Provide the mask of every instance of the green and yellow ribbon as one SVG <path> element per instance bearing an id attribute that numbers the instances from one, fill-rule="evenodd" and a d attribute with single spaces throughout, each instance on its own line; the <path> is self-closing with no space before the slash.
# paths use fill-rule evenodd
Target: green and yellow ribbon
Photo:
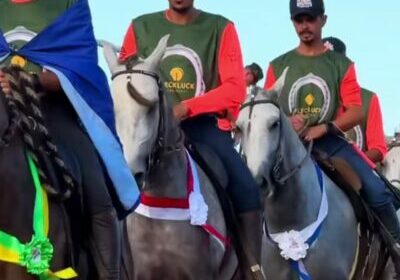
<path id="1" fill-rule="evenodd" d="M 30 242 L 23 244 L 15 237 L 0 230 L 0 261 L 16 264 L 26 268 L 27 272 L 33 275 L 37 275 L 42 280 L 65 279 L 70 279 L 78 276 L 76 272 L 71 268 L 67 268 L 53 273 L 50 269 L 50 265 L 53 255 L 53 246 L 48 238 L 49 222 L 49 211 L 47 194 L 44 190 L 41 185 L 37 168 L 32 159 L 32 158 L 28 152 L 27 157 L 30 170 L 33 180 L 36 192 L 34 208 L 33 225 L 34 234 Z"/>

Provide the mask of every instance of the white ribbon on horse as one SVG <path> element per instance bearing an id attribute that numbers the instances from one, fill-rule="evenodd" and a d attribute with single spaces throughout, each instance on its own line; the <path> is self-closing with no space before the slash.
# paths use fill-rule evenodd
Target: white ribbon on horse
<path id="1" fill-rule="evenodd" d="M 326 218 L 328 213 L 328 201 L 325 187 L 321 171 L 317 165 L 316 168 L 322 194 L 321 197 L 321 202 L 319 212 L 316 221 L 300 231 L 293 230 L 269 235 L 272 240 L 277 243 L 278 246 L 281 250 L 281 255 L 283 258 L 292 262 L 299 274 L 299 279 L 311 279 L 306 270 L 302 259 L 305 259 L 307 255 L 307 251 L 318 238 L 322 224 Z"/>

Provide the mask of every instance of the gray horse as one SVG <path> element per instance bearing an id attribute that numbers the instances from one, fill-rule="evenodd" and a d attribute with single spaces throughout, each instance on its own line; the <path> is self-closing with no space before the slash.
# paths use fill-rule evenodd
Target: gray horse
<path id="1" fill-rule="evenodd" d="M 106 60 L 113 76 L 112 88 L 116 117 L 117 131 L 122 142 L 126 159 L 130 167 L 142 184 L 142 203 L 134 214 L 128 217 L 129 240 L 133 256 L 134 272 L 134 279 L 232 279 L 237 266 L 237 260 L 232 250 L 221 245 L 222 240 L 205 230 L 204 221 L 222 235 L 227 235 L 223 214 L 213 187 L 201 169 L 191 161 L 183 145 L 183 136 L 173 116 L 169 98 L 161 92 L 157 72 L 167 44 L 168 36 L 162 38 L 153 53 L 146 60 L 139 59 L 130 66 L 119 64 L 116 55 L 116 48 L 102 40 Z M 195 180 L 198 176 L 201 194 L 192 195 L 188 187 L 190 177 Z M 196 211 L 201 213 L 203 221 L 193 221 Z M 189 201 L 189 211 L 181 206 Z M 175 206 L 169 208 L 168 203 Z M 200 197 L 204 198 L 206 206 Z"/>
<path id="2" fill-rule="evenodd" d="M 384 176 L 393 184 L 397 187 L 400 188 L 400 143 L 398 142 L 391 145 L 389 145 L 389 151 L 385 157 L 385 158 L 382 164 L 382 171 Z"/>
<path id="3" fill-rule="evenodd" d="M 292 266 L 301 268 L 304 264 L 304 269 L 313 280 L 342 280 L 351 278 L 354 269 L 358 246 L 358 230 L 356 218 L 350 202 L 344 193 L 326 176 L 322 174 L 323 185 L 325 189 L 328 212 L 320 227 L 320 232 L 315 241 L 308 249 L 298 233 L 313 223 L 321 213 L 321 205 L 324 198 L 316 167 L 305 148 L 292 128 L 286 117 L 275 103 L 278 95 L 282 88 L 285 78 L 285 72 L 270 92 L 260 91 L 253 100 L 249 96 L 240 113 L 237 123 L 242 135 L 241 144 L 248 166 L 256 180 L 264 189 L 264 211 L 268 236 L 264 241 L 263 259 L 262 263 L 268 279 L 299 279 L 299 275 Z M 292 262 L 285 260 L 282 256 L 300 259 L 300 262 Z M 282 233 L 278 239 L 274 233 Z M 279 247 L 276 241 L 280 241 Z"/>

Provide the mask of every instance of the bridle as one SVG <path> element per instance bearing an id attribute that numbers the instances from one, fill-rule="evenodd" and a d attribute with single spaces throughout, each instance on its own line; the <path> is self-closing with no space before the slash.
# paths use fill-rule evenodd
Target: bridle
<path id="1" fill-rule="evenodd" d="M 113 73 L 111 80 L 113 80 L 117 77 L 121 75 L 130 74 L 138 74 L 147 76 L 151 77 L 156 80 L 158 88 L 159 121 L 158 122 L 157 134 L 155 144 L 148 158 L 148 167 L 145 175 L 156 165 L 160 162 L 160 158 L 164 155 L 170 153 L 182 150 L 181 140 L 183 139 L 183 135 L 181 132 L 177 143 L 179 144 L 172 146 L 167 146 L 165 137 L 166 133 L 165 118 L 165 99 L 163 89 L 159 75 L 156 72 L 136 69 L 132 69 L 130 66 L 126 65 L 126 69 Z M 146 98 L 135 89 L 131 82 L 131 75 L 126 75 L 127 82 L 126 86 L 128 92 L 132 98 L 140 105 L 150 108 L 154 107 L 156 103 L 151 101 Z"/>
<path id="2" fill-rule="evenodd" d="M 307 152 L 303 159 L 292 169 L 286 174 L 282 176 L 281 173 L 281 168 L 284 158 L 283 158 L 281 145 L 282 141 L 280 141 L 278 146 L 274 165 L 271 172 L 271 177 L 277 185 L 283 185 L 293 176 L 300 170 L 307 160 L 310 157 L 313 145 L 313 142 L 311 141 L 307 149 Z M 282 119 L 282 112 L 278 103 L 273 100 L 268 98 L 256 100 L 256 94 L 251 94 L 250 101 L 245 103 L 240 107 L 240 111 L 249 106 L 248 124 L 246 129 L 249 134 L 252 127 L 252 116 L 255 105 L 267 104 L 271 104 L 275 106 L 279 109 L 280 115 L 280 119 Z M 282 125 L 280 125 L 279 138 L 280 139 L 282 135 Z M 245 153 L 243 153 L 244 160 L 247 161 Z"/>

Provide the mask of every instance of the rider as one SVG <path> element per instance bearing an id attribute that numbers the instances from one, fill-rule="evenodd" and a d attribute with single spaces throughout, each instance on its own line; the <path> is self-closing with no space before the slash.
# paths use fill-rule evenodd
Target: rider
<path id="1" fill-rule="evenodd" d="M 351 130 L 346 132 L 346 134 L 365 154 L 371 161 L 377 164 L 383 160 L 387 152 L 387 147 L 383 127 L 382 115 L 378 97 L 375 93 L 361 87 L 361 93 L 362 105 L 364 116 L 362 123 Z M 346 45 L 340 39 L 333 37 L 329 37 L 322 39 L 326 47 L 331 50 L 346 55 Z"/>
<path id="2" fill-rule="evenodd" d="M 261 214 L 260 191 L 247 167 L 233 147 L 233 141 L 230 135 L 231 126 L 230 121 L 224 118 L 228 113 L 236 119 L 241 104 L 245 97 L 245 88 L 242 55 L 238 37 L 234 24 L 226 18 L 196 9 L 192 0 L 169 0 L 169 9 L 162 11 L 138 17 L 131 23 L 125 37 L 120 57 L 121 61 L 125 61 L 136 56 L 147 57 L 154 49 L 161 37 L 170 33 L 168 53 L 161 65 L 161 77 L 166 91 L 174 98 L 175 104 L 173 109 L 175 117 L 181 121 L 181 127 L 191 141 L 203 143 L 211 148 L 222 160 L 229 178 L 228 192 L 235 208 L 251 253 L 259 264 L 261 251 Z"/>
<path id="3" fill-rule="evenodd" d="M 138 200 L 135 182 L 123 157 L 122 150 L 115 135 L 112 102 L 105 75 L 97 65 L 97 47 L 94 39 L 87 0 L 6 0 L 0 2 L 0 68 L 15 64 L 30 73 L 36 78 L 37 85 L 45 94 L 42 100 L 43 110 L 53 139 L 63 154 L 75 155 L 85 163 L 81 165 L 80 176 L 83 182 L 89 182 L 82 186 L 85 214 L 89 219 L 88 227 L 92 251 L 99 274 L 99 279 L 120 279 L 121 234 L 116 210 L 107 187 L 113 184 L 116 195 L 121 191 L 135 195 L 135 199 L 117 201 L 118 206 L 123 206 L 124 210 L 130 210 Z M 10 94 L 10 84 L 4 72 L 0 71 L 0 90 L 6 94 Z M 34 51 L 26 51 L 34 45 Z M 102 156 L 103 162 L 99 159 L 98 155 Z M 104 173 L 103 166 L 108 172 Z M 114 168 L 110 168 L 110 161 Z"/>
<path id="4" fill-rule="evenodd" d="M 291 19 L 300 40 L 299 46 L 272 61 L 267 72 L 266 89 L 271 88 L 275 81 L 283 72 L 285 68 L 289 66 L 285 84 L 279 98 L 279 102 L 283 111 L 288 115 L 296 114 L 290 118 L 295 131 L 301 131 L 306 122 L 309 126 L 302 136 L 307 141 L 315 140 L 315 148 L 328 154 L 343 158 L 350 164 L 361 179 L 363 187 L 361 194 L 383 223 L 395 241 L 388 244 L 395 266 L 398 277 L 400 277 L 400 226 L 393 203 L 393 195 L 386 190 L 385 183 L 380 179 L 362 157 L 341 135 L 343 131 L 349 130 L 361 122 L 363 117 L 361 102 L 361 90 L 357 81 L 354 63 L 339 53 L 327 50 L 322 40 L 322 31 L 327 19 L 325 12 L 323 0 L 310 0 L 304 1 L 290 0 L 290 7 Z"/>
<path id="5" fill-rule="evenodd" d="M 248 95 L 252 93 L 257 91 L 253 90 L 258 88 L 257 84 L 262 78 L 263 80 L 263 71 L 261 67 L 256 63 L 252 63 L 252 64 L 246 66 L 245 69 L 245 80 L 247 88 L 247 93 Z"/>

